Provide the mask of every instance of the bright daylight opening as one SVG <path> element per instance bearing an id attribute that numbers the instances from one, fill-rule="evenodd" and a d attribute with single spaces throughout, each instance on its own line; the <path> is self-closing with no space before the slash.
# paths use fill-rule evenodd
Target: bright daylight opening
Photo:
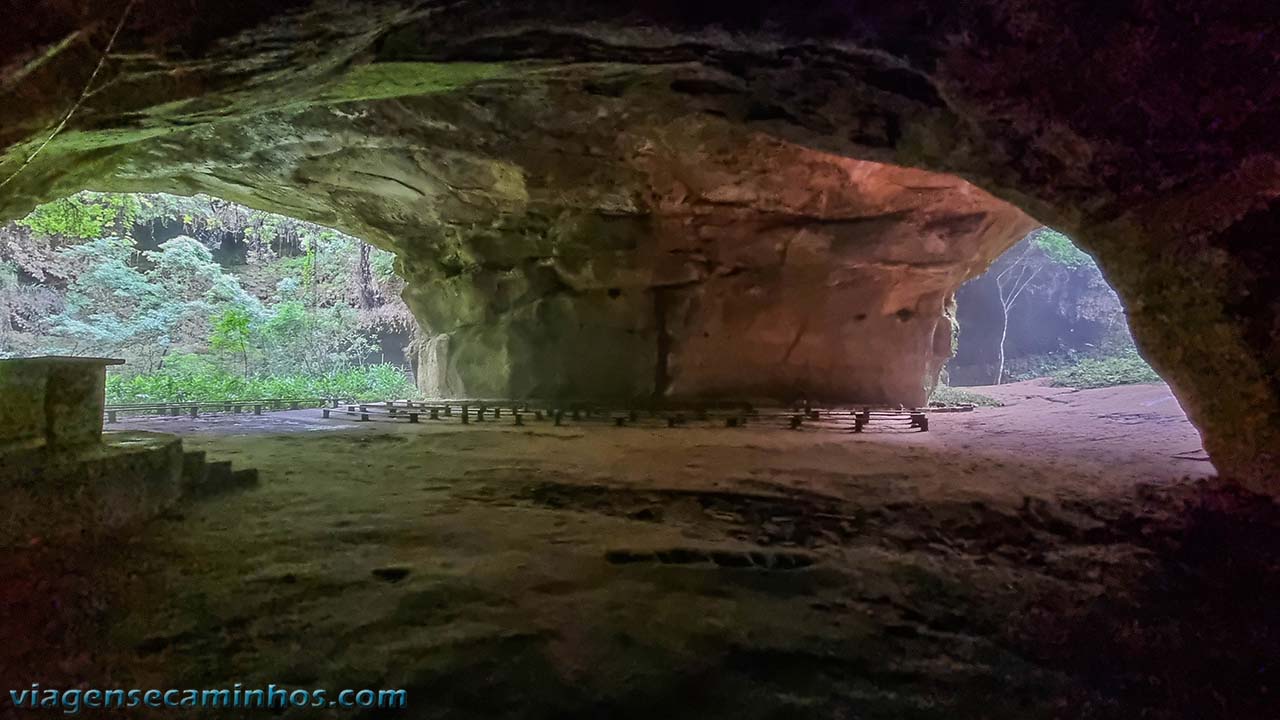
<path id="1" fill-rule="evenodd" d="M 120 358 L 126 362 L 110 369 L 106 387 L 107 409 L 166 412 L 165 403 L 317 401 L 323 398 L 414 398 L 415 349 L 420 338 L 417 324 L 400 296 L 404 283 L 396 274 L 393 255 L 335 230 L 205 196 L 83 193 L 41 206 L 25 218 L 0 228 L 0 357 L 55 355 Z"/>

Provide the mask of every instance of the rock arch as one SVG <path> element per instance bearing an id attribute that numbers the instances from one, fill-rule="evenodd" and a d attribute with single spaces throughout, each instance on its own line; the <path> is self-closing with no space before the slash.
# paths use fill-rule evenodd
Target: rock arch
<path id="1" fill-rule="evenodd" d="M 208 0 L 111 0 L 9 8 L 11 40 L 0 49 L 0 217 L 16 218 L 36 203 L 82 189 L 202 192 L 342 228 L 399 252 L 413 310 L 427 326 L 452 335 L 448 364 L 471 390 L 506 394 L 815 393 L 915 402 L 947 350 L 946 313 L 950 290 L 989 262 L 1035 218 L 1072 234 L 1091 252 L 1124 299 L 1139 346 L 1178 393 L 1219 468 L 1252 488 L 1275 492 L 1280 433 L 1280 305 L 1276 300 L 1280 215 L 1280 86 L 1270 81 L 1280 63 L 1274 2 L 1112 3 L 1104 14 L 1084 3 L 810 2 L 801 10 L 770 2 L 494 2 L 485 4 L 292 0 L 230 4 Z"/>

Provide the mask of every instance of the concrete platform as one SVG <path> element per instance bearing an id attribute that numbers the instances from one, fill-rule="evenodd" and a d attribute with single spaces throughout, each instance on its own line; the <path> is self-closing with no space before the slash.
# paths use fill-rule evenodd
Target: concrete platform
<path id="1" fill-rule="evenodd" d="M 183 468 L 182 440 L 176 436 L 151 432 L 134 431 L 104 434 L 101 442 L 73 448 L 37 448 L 0 454 L 0 547 L 24 546 L 36 542 L 64 541 L 103 533 L 154 517 L 178 499 Z"/>

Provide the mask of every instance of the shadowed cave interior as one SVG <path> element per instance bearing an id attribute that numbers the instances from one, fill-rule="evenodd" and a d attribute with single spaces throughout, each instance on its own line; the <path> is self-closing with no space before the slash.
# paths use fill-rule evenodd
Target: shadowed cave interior
<path id="1" fill-rule="evenodd" d="M 13 15 L 18 40 L 0 47 L 0 218 L 15 222 L 0 258 L 27 260 L 31 210 L 80 192 L 200 194 L 348 233 L 386 252 L 414 339 L 401 357 L 417 381 L 399 397 L 331 391 L 286 397 L 167 398 L 128 405 L 103 390 L 106 373 L 129 372 L 89 357 L 0 359 L 0 479 L 5 509 L 0 530 L 0 675 L 10 688 L 403 688 L 406 707 L 278 708 L 285 716 L 430 717 L 1271 717 L 1277 679 L 1280 509 L 1275 506 L 1280 376 L 1275 233 L 1280 212 L 1280 90 L 1264 71 L 1280 63 L 1269 4 L 1119 7 L 1106 19 L 1080 8 L 995 1 L 960 7 L 920 0 L 885 8 L 821 2 L 801 12 L 764 3 L 706 4 L 264 2 L 250 5 L 141 0 L 41 5 Z M 965 282 L 1001 274 L 1045 225 L 1070 236 L 1115 290 L 1136 349 L 1165 382 L 1089 388 L 1015 379 L 1002 350 L 994 373 L 989 355 L 956 362 Z M 991 401 L 976 407 L 937 400 L 948 379 Z M 103 264 L 78 268 L 63 284 L 109 269 Z M 135 707 L 128 716 L 163 716 L 173 709 Z M 11 694 L 0 713 L 23 713 Z"/>

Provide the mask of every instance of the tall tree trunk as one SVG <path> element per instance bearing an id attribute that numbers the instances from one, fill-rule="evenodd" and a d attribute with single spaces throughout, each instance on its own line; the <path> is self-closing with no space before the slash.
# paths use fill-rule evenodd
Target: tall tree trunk
<path id="1" fill-rule="evenodd" d="M 370 259 L 370 246 L 362 241 L 360 248 L 357 272 L 358 302 L 360 309 L 365 310 L 373 309 L 375 305 L 375 296 L 372 277 Z"/>
<path id="2" fill-rule="evenodd" d="M 1008 324 L 1009 308 L 1002 304 L 1003 317 L 1002 328 L 1002 332 L 999 345 L 999 360 L 998 369 L 994 385 L 1002 384 L 1004 366 L 1005 362 L 1005 347 L 1007 335 Z"/>
<path id="3" fill-rule="evenodd" d="M 12 327 L 11 319 L 10 300 L 7 293 L 0 293 L 0 350 L 4 349 L 8 346 L 9 337 Z"/>

